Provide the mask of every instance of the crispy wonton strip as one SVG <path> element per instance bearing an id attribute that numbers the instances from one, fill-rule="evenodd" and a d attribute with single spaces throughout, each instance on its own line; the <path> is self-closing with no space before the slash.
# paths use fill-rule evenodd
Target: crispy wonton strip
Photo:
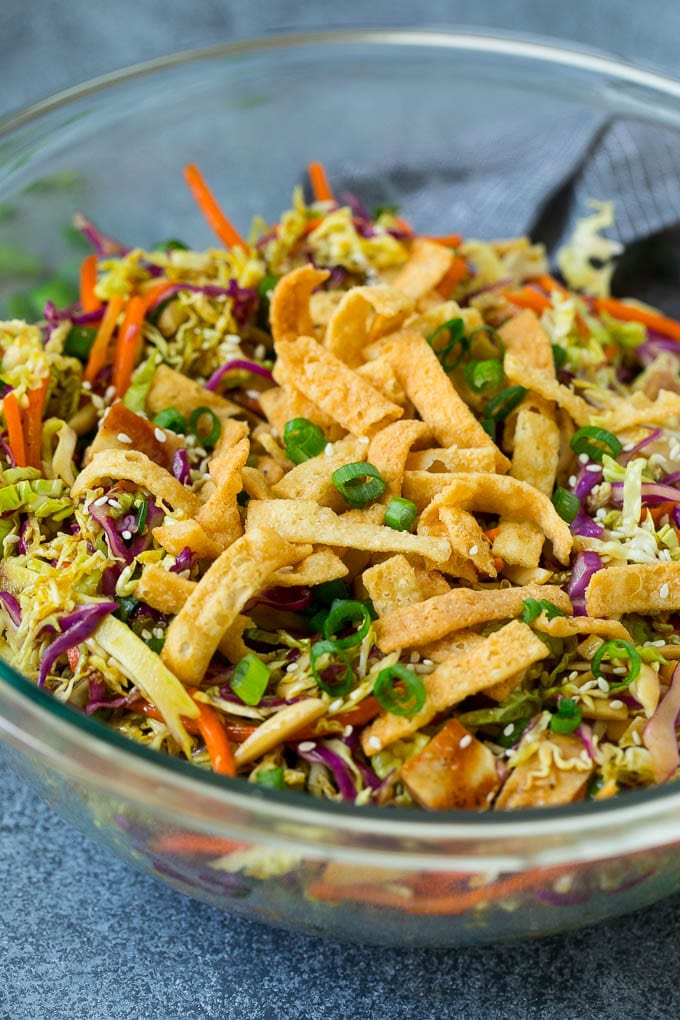
<path id="1" fill-rule="evenodd" d="M 248 507 L 247 520 L 247 530 L 268 524 L 287 540 L 293 542 L 321 543 L 335 547 L 383 552 L 398 552 L 418 554 L 436 562 L 444 562 L 450 554 L 449 540 L 414 535 L 371 523 L 358 523 L 344 519 L 328 508 L 319 507 L 316 503 L 303 500 L 293 501 L 283 500 L 257 501 L 251 500 Z"/>
<path id="2" fill-rule="evenodd" d="M 144 569 L 135 589 L 135 597 L 161 612 L 173 615 L 178 614 L 196 587 L 197 582 L 184 578 L 173 572 L 166 570 L 158 564 L 147 564 Z M 236 662 L 246 654 L 248 650 L 242 640 L 243 630 L 254 625 L 248 616 L 238 614 L 234 622 L 222 638 L 218 646 L 219 651 L 232 663 Z"/>
<path id="3" fill-rule="evenodd" d="M 644 613 L 657 613 L 665 611 L 676 611 L 680 609 L 680 562 L 656 562 L 611 566 L 596 572 L 591 579 L 586 592 L 586 607 L 589 617 L 617 617 L 625 613 L 637 612 Z"/>
<path id="4" fill-rule="evenodd" d="M 71 497 L 76 500 L 88 489 L 96 488 L 106 479 L 131 481 L 143 488 L 175 510 L 182 512 L 189 517 L 195 517 L 201 505 L 197 496 L 174 478 L 168 471 L 156 464 L 142 453 L 134 450 L 105 450 L 94 456 L 88 466 L 79 473 L 71 490 Z"/>
<path id="5" fill-rule="evenodd" d="M 465 559 L 470 559 L 479 572 L 490 577 L 496 577 L 497 571 L 491 552 L 491 544 L 482 529 L 472 514 L 457 507 L 443 506 L 439 508 L 439 517 L 445 527 L 452 549 Z"/>
<path id="6" fill-rule="evenodd" d="M 453 447 L 447 448 L 434 448 L 410 453 L 406 462 L 406 470 L 411 471 L 427 471 L 435 473 L 449 472 L 458 473 L 470 471 L 493 472 L 495 464 L 495 456 L 492 448 L 474 448 L 470 449 Z"/>
<path id="7" fill-rule="evenodd" d="M 470 628 L 483 623 L 514 617 L 521 614 L 524 600 L 528 598 L 546 599 L 552 602 L 565 612 L 571 615 L 572 611 L 570 600 L 560 587 L 529 585 L 524 587 L 484 590 L 479 591 L 466 588 L 456 588 L 443 595 L 433 597 L 415 606 L 398 610 L 381 620 L 375 622 L 376 643 L 382 652 L 387 653 L 399 648 L 406 648 L 434 641 L 456 631 Z"/>
<path id="8" fill-rule="evenodd" d="M 280 568 L 271 575 L 270 582 L 271 586 L 312 586 L 344 577 L 348 574 L 348 569 L 339 556 L 330 549 L 320 547 L 294 566 Z"/>
<path id="9" fill-rule="evenodd" d="M 548 400 L 554 401 L 561 407 L 566 410 L 577 425 L 582 426 L 588 425 L 595 410 L 569 388 L 559 383 L 548 372 L 535 368 L 516 355 L 512 351 L 508 351 L 505 356 L 504 363 L 505 374 L 510 382 L 521 385 Z"/>
<path id="10" fill-rule="evenodd" d="M 540 526 L 546 536 L 552 543 L 555 556 L 562 563 L 567 563 L 573 542 L 572 536 L 568 526 L 557 513 L 548 497 L 526 483 L 511 477 L 479 473 L 458 474 L 454 480 L 432 503 L 433 508 L 447 505 L 456 506 L 469 511 L 501 514 L 506 513 L 516 519 L 530 520 Z"/>
<path id="11" fill-rule="evenodd" d="M 297 388 L 310 400 L 316 404 L 344 428 L 356 435 L 369 436 L 403 414 L 402 408 L 388 400 L 368 382 L 310 337 L 304 335 L 294 342 L 281 342 L 277 347 L 278 359 L 274 372 L 275 379 L 280 382 L 280 369 L 292 374 Z"/>
<path id="12" fill-rule="evenodd" d="M 386 350 L 401 385 L 425 422 L 429 423 L 436 440 L 444 447 L 492 448 L 498 470 L 507 470 L 510 462 L 495 445 L 456 390 L 427 341 L 420 335 L 414 333 L 401 335 Z"/>
<path id="13" fill-rule="evenodd" d="M 413 567 L 403 555 L 397 554 L 371 567 L 363 572 L 362 581 L 379 617 L 385 616 L 399 608 L 423 601 L 424 596 Z"/>
<path id="14" fill-rule="evenodd" d="M 156 541 L 171 555 L 177 557 L 185 547 L 190 548 L 194 554 L 201 558 L 216 559 L 222 550 L 221 545 L 208 535 L 196 519 L 169 521 L 153 529 L 152 534 Z"/>
<path id="15" fill-rule="evenodd" d="M 367 381 L 379 391 L 387 399 L 403 407 L 408 403 L 408 399 L 396 376 L 389 360 L 385 358 L 377 358 L 360 365 L 356 370 L 358 375 Z"/>
<path id="16" fill-rule="evenodd" d="M 606 620 L 582 616 L 578 617 L 556 617 L 549 619 L 542 612 L 534 623 L 534 627 L 544 633 L 557 638 L 564 638 L 576 635 L 585 635 L 594 634 L 609 640 L 621 640 L 632 642 L 633 640 L 628 630 L 619 620 Z"/>
<path id="17" fill-rule="evenodd" d="M 209 407 L 221 421 L 243 412 L 242 408 L 200 385 L 183 374 L 172 369 L 166 365 L 160 365 L 156 368 L 146 400 L 147 411 L 152 416 L 169 407 L 174 407 L 187 419 L 198 407 Z"/>
<path id="18" fill-rule="evenodd" d="M 161 656 L 164 662 L 186 683 L 200 683 L 220 641 L 250 597 L 260 590 L 272 572 L 289 563 L 297 562 L 312 551 L 307 547 L 290 545 L 267 526 L 251 530 L 222 553 L 203 576 L 178 615 L 170 622 Z"/>
<path id="19" fill-rule="evenodd" d="M 291 499 L 307 499 L 330 507 L 336 511 L 342 511 L 347 504 L 333 482 L 332 475 L 339 468 L 348 463 L 365 461 L 369 445 L 354 437 L 349 436 L 328 447 L 320 454 L 294 467 L 278 482 L 272 486 L 273 496 Z"/>
<path id="20" fill-rule="evenodd" d="M 298 417 L 306 418 L 323 429 L 326 433 L 329 440 L 339 439 L 342 431 L 332 418 L 313 403 L 288 382 L 287 378 L 282 377 L 283 387 L 274 387 L 261 393 L 259 397 L 259 401 L 263 411 L 268 420 L 281 437 L 286 422 Z"/>
<path id="21" fill-rule="evenodd" d="M 270 310 L 270 321 L 273 338 L 276 346 L 281 341 L 294 341 L 301 335 L 313 335 L 313 324 L 309 308 L 309 303 L 312 292 L 330 276 L 329 270 L 317 269 L 308 263 L 284 275 L 277 284 L 271 297 Z"/>
<path id="22" fill-rule="evenodd" d="M 385 713 L 373 722 L 361 735 L 362 748 L 368 756 L 375 754 L 391 743 L 415 732 L 430 722 L 436 714 L 457 704 L 466 698 L 500 682 L 548 656 L 549 648 L 526 624 L 513 620 L 468 651 L 450 658 L 439 664 L 432 673 L 422 678 L 427 694 L 425 705 L 418 713 L 408 717 Z"/>
<path id="23" fill-rule="evenodd" d="M 423 238 L 416 238 L 412 243 L 410 255 L 408 260 L 398 273 L 393 282 L 393 287 L 416 300 L 431 291 L 440 281 L 450 267 L 454 257 L 450 250 L 441 245 Z"/>
<path id="24" fill-rule="evenodd" d="M 346 292 L 329 321 L 324 342 L 326 348 L 351 367 L 356 368 L 364 361 L 363 352 L 366 344 L 398 328 L 405 319 L 413 310 L 413 301 L 405 292 L 394 287 L 380 285 L 378 286 L 356 287 Z"/>
<path id="25" fill-rule="evenodd" d="M 237 500 L 237 496 L 243 486 L 241 472 L 249 455 L 250 445 L 248 438 L 243 438 L 236 445 L 219 456 L 211 459 L 209 468 L 211 476 L 216 484 L 215 490 L 198 512 L 197 520 L 211 539 L 217 543 L 221 550 L 225 549 L 243 533 Z"/>
<path id="26" fill-rule="evenodd" d="M 623 399 L 614 410 L 593 415 L 591 422 L 615 433 L 644 424 L 669 425 L 676 425 L 680 419 L 680 394 L 661 389 L 655 401 L 651 401 L 640 391 Z"/>
<path id="27" fill-rule="evenodd" d="M 245 765 L 267 753 L 309 726 L 326 714 L 328 707 L 324 701 L 314 698 L 308 698 L 287 706 L 268 718 L 242 743 L 234 751 L 234 758 L 237 765 Z"/>
<path id="28" fill-rule="evenodd" d="M 264 475 L 260 469 L 250 467 L 246 465 L 242 470 L 241 475 L 245 492 L 251 497 L 257 499 L 267 499 L 274 498 L 271 489 Z"/>
<path id="29" fill-rule="evenodd" d="M 524 363 L 555 377 L 555 369 L 551 341 L 536 315 L 532 310 L 527 309 L 514 316 L 502 325 L 498 331 L 507 349 L 522 359 Z"/>
<path id="30" fill-rule="evenodd" d="M 392 496 L 400 496 L 405 465 L 410 449 L 414 442 L 428 438 L 431 429 L 423 422 L 409 419 L 395 422 L 381 430 L 371 441 L 368 450 L 367 460 L 379 470 L 388 487 L 382 501 L 386 501 Z"/>

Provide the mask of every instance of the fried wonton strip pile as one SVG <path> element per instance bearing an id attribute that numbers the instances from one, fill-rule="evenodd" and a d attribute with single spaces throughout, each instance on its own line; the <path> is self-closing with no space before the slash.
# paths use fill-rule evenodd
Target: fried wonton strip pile
<path id="1" fill-rule="evenodd" d="M 289 470 L 281 480 L 272 486 L 272 493 L 274 497 L 312 500 L 322 506 L 328 506 L 339 512 L 347 507 L 332 480 L 333 472 L 347 463 L 365 461 L 367 458 L 368 444 L 355 437 L 348 437 L 333 444 L 329 444 L 323 454 L 305 461 Z"/>
<path id="2" fill-rule="evenodd" d="M 547 646 L 524 624 L 515 620 L 498 630 L 469 651 L 449 657 L 424 679 L 427 697 L 424 707 L 414 715 L 407 717 L 384 713 L 361 734 L 362 749 L 370 757 L 393 742 L 417 731 L 430 722 L 438 712 L 444 711 L 468 697 L 502 681 L 546 657 L 549 653 Z"/>
<path id="3" fill-rule="evenodd" d="M 511 351 L 507 351 L 504 361 L 504 371 L 509 381 L 527 388 L 549 401 L 553 401 L 566 411 L 577 425 L 582 426 L 588 425 L 595 410 L 569 388 L 556 381 L 553 373 L 534 367 Z"/>
<path id="4" fill-rule="evenodd" d="M 461 587 L 451 589 L 448 593 L 430 598 L 417 605 L 397 610 L 375 623 L 376 644 L 385 653 L 437 640 L 453 632 L 476 626 L 483 623 L 515 617 L 521 614 L 524 600 L 530 598 L 538 600 L 545 599 L 552 602 L 566 613 L 571 615 L 572 609 L 569 598 L 560 588 L 550 585 L 529 585 L 524 587 L 505 588 L 480 591 Z"/>
<path id="5" fill-rule="evenodd" d="M 168 628 L 162 659 L 184 683 L 199 684 L 220 641 L 248 600 L 261 589 L 272 572 L 287 564 L 294 564 L 311 552 L 309 546 L 289 544 L 268 526 L 250 529 L 248 534 L 237 540 L 211 565 Z"/>
<path id="6" fill-rule="evenodd" d="M 276 286 L 272 295 L 270 307 L 270 320 L 272 335 L 276 344 L 282 341 L 294 341 L 300 336 L 314 336 L 314 327 L 309 308 L 310 297 L 313 291 L 329 277 L 328 270 L 321 270 L 309 265 L 304 265 L 284 275 Z"/>
<path id="7" fill-rule="evenodd" d="M 414 443 L 428 439 L 430 432 L 429 428 L 425 423 L 410 419 L 393 423 L 384 428 L 372 439 L 368 448 L 366 459 L 378 469 L 387 485 L 385 497 L 401 495 L 405 466 L 410 450 Z"/>
<path id="8" fill-rule="evenodd" d="M 653 402 L 643 392 L 636 392 L 619 402 L 613 410 L 593 415 L 592 422 L 616 434 L 646 424 L 677 426 L 680 421 L 680 394 L 661 389 Z"/>
<path id="9" fill-rule="evenodd" d="M 350 367 L 357 368 L 363 363 L 363 351 L 367 344 L 397 329 L 414 309 L 413 300 L 402 288 L 383 286 L 357 287 L 346 292 L 336 308 L 328 323 L 324 344 L 328 350 Z"/>
<path id="10" fill-rule="evenodd" d="M 617 617 L 625 613 L 655 613 L 680 610 L 680 562 L 656 562 L 611 566 L 596 572 L 591 579 L 586 592 L 586 606 L 589 617 Z"/>
<path id="11" fill-rule="evenodd" d="M 437 243 L 424 238 L 416 238 L 412 244 L 410 256 L 408 260 L 398 273 L 393 282 L 393 287 L 414 300 L 421 298 L 437 286 L 450 267 L 453 260 L 453 256 L 450 250 Z"/>
<path id="12" fill-rule="evenodd" d="M 95 488 L 107 479 L 131 481 L 171 507 L 175 511 L 183 514 L 188 517 L 196 517 L 201 505 L 199 499 L 167 471 L 136 450 L 104 450 L 94 456 L 88 465 L 79 473 L 71 490 L 71 497 L 77 500 L 86 490 Z"/>
<path id="13" fill-rule="evenodd" d="M 243 411 L 240 406 L 205 388 L 185 375 L 162 364 L 156 368 L 146 400 L 146 405 L 151 417 L 170 407 L 177 409 L 187 420 L 193 411 L 201 407 L 206 407 L 213 411 L 222 423 Z"/>
<path id="14" fill-rule="evenodd" d="M 524 309 L 501 326 L 498 331 L 507 349 L 527 364 L 538 370 L 545 373 L 555 379 L 555 369 L 551 341 L 535 313 L 529 309 Z"/>

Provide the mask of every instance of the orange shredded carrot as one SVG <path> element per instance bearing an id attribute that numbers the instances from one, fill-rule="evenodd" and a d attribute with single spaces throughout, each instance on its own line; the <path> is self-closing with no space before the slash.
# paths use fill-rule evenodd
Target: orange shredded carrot
<path id="1" fill-rule="evenodd" d="M 372 720 L 383 710 L 374 695 L 368 695 L 357 707 L 330 717 L 329 721 L 340 723 L 343 727 L 348 725 L 355 726 L 361 725 Z M 324 734 L 332 735 L 317 723 L 295 733 L 294 741 L 314 739 Z"/>
<path id="2" fill-rule="evenodd" d="M 320 202 L 334 202 L 334 197 L 326 172 L 325 168 L 321 162 L 311 162 L 308 166 L 308 172 L 315 201 Z"/>
<path id="3" fill-rule="evenodd" d="M 159 282 L 141 295 L 144 306 L 144 318 L 148 312 L 158 301 L 162 296 L 174 284 L 170 281 L 164 280 Z"/>
<path id="4" fill-rule="evenodd" d="M 497 536 L 499 532 L 499 527 L 495 527 L 484 531 L 484 533 L 489 540 L 489 541 L 493 542 Z"/>
<path id="5" fill-rule="evenodd" d="M 494 557 L 493 559 L 494 567 L 499 574 L 505 567 L 505 563 L 503 559 L 499 557 Z"/>
<path id="6" fill-rule="evenodd" d="M 106 364 L 109 345 L 119 316 L 124 306 L 124 298 L 116 294 L 109 301 L 105 312 L 97 331 L 89 356 L 83 379 L 92 383 L 100 371 Z"/>
<path id="7" fill-rule="evenodd" d="M 667 501 L 661 503 L 654 507 L 646 507 L 647 511 L 657 527 L 662 518 L 666 515 L 670 515 L 677 504 L 675 501 Z M 680 498 L 680 491 L 679 493 L 679 500 Z"/>
<path id="8" fill-rule="evenodd" d="M 462 257 L 457 257 L 453 259 L 450 267 L 444 275 L 436 288 L 437 291 L 444 300 L 448 300 L 458 284 L 469 276 L 469 271 L 466 259 Z"/>
<path id="9" fill-rule="evenodd" d="M 28 467 L 41 468 L 42 432 L 43 415 L 49 380 L 47 378 L 40 386 L 28 391 L 28 407 L 23 413 L 26 463 Z"/>
<path id="10" fill-rule="evenodd" d="M 223 720 L 222 724 L 230 741 L 236 743 L 242 743 L 256 731 L 259 726 L 243 721 L 229 721 Z M 162 722 L 163 718 L 158 709 L 153 705 L 140 698 L 130 704 L 130 710 Z M 198 720 L 183 718 L 183 724 L 188 732 L 194 735 L 199 735 Z"/>
<path id="11" fill-rule="evenodd" d="M 97 255 L 93 253 L 85 257 L 81 265 L 80 274 L 80 303 L 84 312 L 90 312 L 98 310 L 101 307 L 102 303 L 95 293 L 95 289 L 97 281 L 97 271 L 98 259 Z"/>
<path id="12" fill-rule="evenodd" d="M 10 392 L 3 399 L 3 410 L 7 427 L 9 445 L 17 467 L 27 467 L 25 438 L 21 411 L 15 392 Z"/>
<path id="13" fill-rule="evenodd" d="M 195 164 L 189 164 L 184 169 L 183 173 L 185 180 L 206 220 L 216 235 L 227 248 L 240 247 L 247 250 L 247 244 L 236 229 L 223 212 L 200 171 Z"/>
<path id="14" fill-rule="evenodd" d="M 614 298 L 596 298 L 594 303 L 597 313 L 605 312 L 615 318 L 625 321 L 633 321 L 641 323 L 647 327 L 672 339 L 680 342 L 680 322 L 655 311 L 627 304 Z"/>
<path id="15" fill-rule="evenodd" d="M 531 309 L 540 315 L 544 310 L 552 307 L 550 299 L 540 292 L 532 287 L 528 286 L 513 292 L 504 293 L 507 300 L 518 307 Z"/>
<path id="16" fill-rule="evenodd" d="M 245 843 L 211 836 L 206 834 L 189 832 L 177 832 L 175 833 L 165 833 L 153 839 L 148 845 L 149 850 L 155 853 L 210 855 L 220 856 L 245 847 Z"/>
<path id="17" fill-rule="evenodd" d="M 196 721 L 200 734 L 204 741 L 210 758 L 213 770 L 217 773 L 230 776 L 236 776 L 236 768 L 226 730 L 217 712 L 207 704 L 195 698 L 196 689 L 188 689 L 200 713 Z"/>
<path id="18" fill-rule="evenodd" d="M 448 234 L 446 235 L 418 235 L 425 239 L 442 245 L 448 247 L 457 248 L 462 242 L 463 238 L 461 234 Z"/>
<path id="19" fill-rule="evenodd" d="M 144 302 L 142 298 L 136 295 L 131 298 L 128 304 L 123 322 L 119 331 L 114 356 L 114 369 L 112 381 L 118 395 L 122 397 L 130 385 L 141 338 L 141 327 L 144 316 Z"/>
<path id="20" fill-rule="evenodd" d="M 415 233 L 410 223 L 403 218 L 399 216 L 394 216 L 394 220 L 396 228 L 404 233 L 405 233 L 415 237 Z"/>

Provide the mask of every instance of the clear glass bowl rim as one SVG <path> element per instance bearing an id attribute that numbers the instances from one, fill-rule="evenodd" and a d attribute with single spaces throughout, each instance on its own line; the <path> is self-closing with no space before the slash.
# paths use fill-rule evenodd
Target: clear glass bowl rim
<path id="1" fill-rule="evenodd" d="M 187 821 L 210 833 L 234 834 L 228 808 L 243 808 L 264 833 L 269 819 L 299 824 L 299 838 L 291 830 L 290 841 L 310 844 L 310 834 L 324 825 L 351 841 L 352 834 L 389 841 L 408 838 L 418 864 L 425 863 L 421 853 L 450 855 L 450 844 L 473 844 L 475 864 L 483 864 L 484 848 L 507 836 L 523 842 L 565 836 L 570 850 L 550 856 L 552 862 L 581 848 L 577 856 L 585 860 L 608 852 L 631 852 L 680 840 L 680 782 L 629 793 L 609 801 L 580 803 L 560 808 L 544 808 L 494 813 L 455 812 L 417 813 L 412 810 L 375 808 L 323 801 L 291 792 L 270 790 L 209 773 L 131 742 L 94 719 L 78 714 L 40 689 L 0 659 L 0 732 L 15 746 L 33 750 L 68 773 L 70 762 L 62 747 L 77 748 L 95 768 L 99 787 L 126 799 L 146 783 L 158 793 L 177 795 Z M 351 30 L 281 34 L 180 52 L 138 63 L 88 80 L 0 118 L 0 140 L 57 109 L 120 85 L 194 63 L 256 54 L 263 51 L 344 46 L 443 49 L 545 64 L 616 80 L 656 93 L 656 97 L 680 101 L 680 80 L 578 45 L 563 46 L 537 37 L 522 36 L 507 32 L 453 31 L 435 29 Z M 525 849 L 522 864 L 530 863 L 536 855 Z M 46 729 L 53 742 L 45 740 Z"/>

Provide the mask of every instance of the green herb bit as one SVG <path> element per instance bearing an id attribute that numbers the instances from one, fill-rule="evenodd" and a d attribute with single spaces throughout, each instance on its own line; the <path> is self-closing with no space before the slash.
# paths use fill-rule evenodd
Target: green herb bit
<path id="1" fill-rule="evenodd" d="M 387 486 L 378 469 L 372 464 L 368 462 L 355 462 L 342 466 L 332 473 L 332 479 L 334 486 L 352 508 L 361 509 L 368 503 L 380 497 L 385 491 Z"/>
<path id="2" fill-rule="evenodd" d="M 322 624 L 324 639 L 333 640 L 337 648 L 342 649 L 350 648 L 360 644 L 369 632 L 371 624 L 371 615 L 364 603 L 356 600 L 335 601 Z M 361 623 L 356 631 L 345 637 L 340 638 L 335 635 L 352 623 Z"/>
<path id="3" fill-rule="evenodd" d="M 477 361 L 471 360 L 464 367 L 464 377 L 470 389 L 476 393 L 480 393 L 489 388 L 497 388 L 503 380 L 503 365 L 501 361 L 496 359 L 489 359 Z"/>
<path id="4" fill-rule="evenodd" d="M 596 652 L 591 663 L 591 671 L 595 677 L 609 680 L 609 691 L 613 692 L 621 690 L 629 686 L 639 675 L 641 667 L 641 657 L 634 645 L 627 641 L 620 639 L 614 639 L 605 642 Z M 605 677 L 601 669 L 603 660 L 613 661 L 628 660 L 629 664 L 628 674 L 623 678 L 615 674 Z"/>
<path id="5" fill-rule="evenodd" d="M 512 413 L 526 396 L 529 391 L 524 387 L 516 385 L 504 389 L 494 396 L 487 404 L 483 416 L 485 420 L 496 422 L 504 420 L 508 415 Z"/>
<path id="6" fill-rule="evenodd" d="M 237 663 L 230 681 L 231 690 L 247 705 L 254 706 L 259 704 L 267 688 L 270 676 L 269 669 L 255 653 L 249 653 Z"/>
<path id="7" fill-rule="evenodd" d="M 394 497 L 389 500 L 386 506 L 384 518 L 384 525 L 398 531 L 411 532 L 417 515 L 417 506 L 413 501 L 400 497 Z"/>
<path id="8" fill-rule="evenodd" d="M 572 732 L 581 724 L 583 712 L 581 706 L 573 699 L 563 697 L 559 697 L 557 712 L 552 715 L 550 721 L 550 729 L 554 732 L 560 734 L 567 734 Z"/>
<path id="9" fill-rule="evenodd" d="M 255 773 L 255 783 L 266 788 L 277 789 L 286 789 L 286 784 L 284 776 L 284 770 L 281 766 L 269 769 L 263 770 Z"/>
<path id="10" fill-rule="evenodd" d="M 221 433 L 221 427 L 219 419 L 213 410 L 207 407 L 203 406 L 194 410 L 190 416 L 189 421 L 189 429 L 196 437 L 202 446 L 206 449 L 213 449 L 220 437 Z M 209 420 L 210 426 L 207 432 L 204 430 L 205 426 L 205 419 Z"/>
<path id="11" fill-rule="evenodd" d="M 548 620 L 561 616 L 565 616 L 565 612 L 552 602 L 545 599 L 538 601 L 532 598 L 528 598 L 523 601 L 523 606 L 521 619 L 524 623 L 529 624 L 533 622 L 540 614 L 544 612 Z"/>
<path id="12" fill-rule="evenodd" d="M 552 344 L 552 352 L 555 371 L 557 374 L 563 367 L 567 358 L 567 352 L 565 348 L 557 344 Z"/>
<path id="13" fill-rule="evenodd" d="M 444 371 L 450 373 L 458 366 L 469 349 L 469 343 L 464 334 L 464 322 L 462 318 L 454 318 L 440 325 L 427 337 L 427 341 L 437 356 Z M 434 341 L 442 332 L 447 332 L 449 337 L 448 343 L 440 347 L 435 347 Z"/>
<path id="14" fill-rule="evenodd" d="M 605 454 L 615 458 L 622 452 L 623 445 L 615 435 L 604 429 L 594 426 L 586 426 L 579 429 L 572 437 L 570 441 L 570 446 L 574 453 L 578 455 L 585 454 L 590 460 L 601 463 Z"/>
<path id="15" fill-rule="evenodd" d="M 175 406 L 170 406 L 157 413 L 152 420 L 154 424 L 179 434 L 187 434 L 187 421 Z"/>
<path id="16" fill-rule="evenodd" d="M 505 748 L 510 748 L 519 742 L 530 721 L 530 717 L 525 716 L 508 723 L 501 732 L 495 739 L 496 743 Z"/>
<path id="17" fill-rule="evenodd" d="M 305 418 L 299 417 L 285 423 L 283 431 L 283 439 L 286 455 L 295 465 L 300 464 L 319 455 L 325 449 L 326 441 L 322 428 Z"/>
<path id="18" fill-rule="evenodd" d="M 76 358 L 83 362 L 87 361 L 92 346 L 97 333 L 97 329 L 93 327 L 83 326 L 73 326 L 66 337 L 63 350 L 66 355 Z"/>
<path id="19" fill-rule="evenodd" d="M 401 716 L 413 716 L 424 706 L 426 699 L 426 690 L 422 680 L 412 671 L 399 663 L 382 670 L 378 675 L 374 684 L 373 693 L 381 706 L 385 711 Z"/>
<path id="20" fill-rule="evenodd" d="M 580 509 L 580 501 L 574 494 L 563 488 L 558 486 L 555 490 L 553 495 L 552 502 L 555 509 L 561 518 L 568 524 L 572 524 Z"/>

